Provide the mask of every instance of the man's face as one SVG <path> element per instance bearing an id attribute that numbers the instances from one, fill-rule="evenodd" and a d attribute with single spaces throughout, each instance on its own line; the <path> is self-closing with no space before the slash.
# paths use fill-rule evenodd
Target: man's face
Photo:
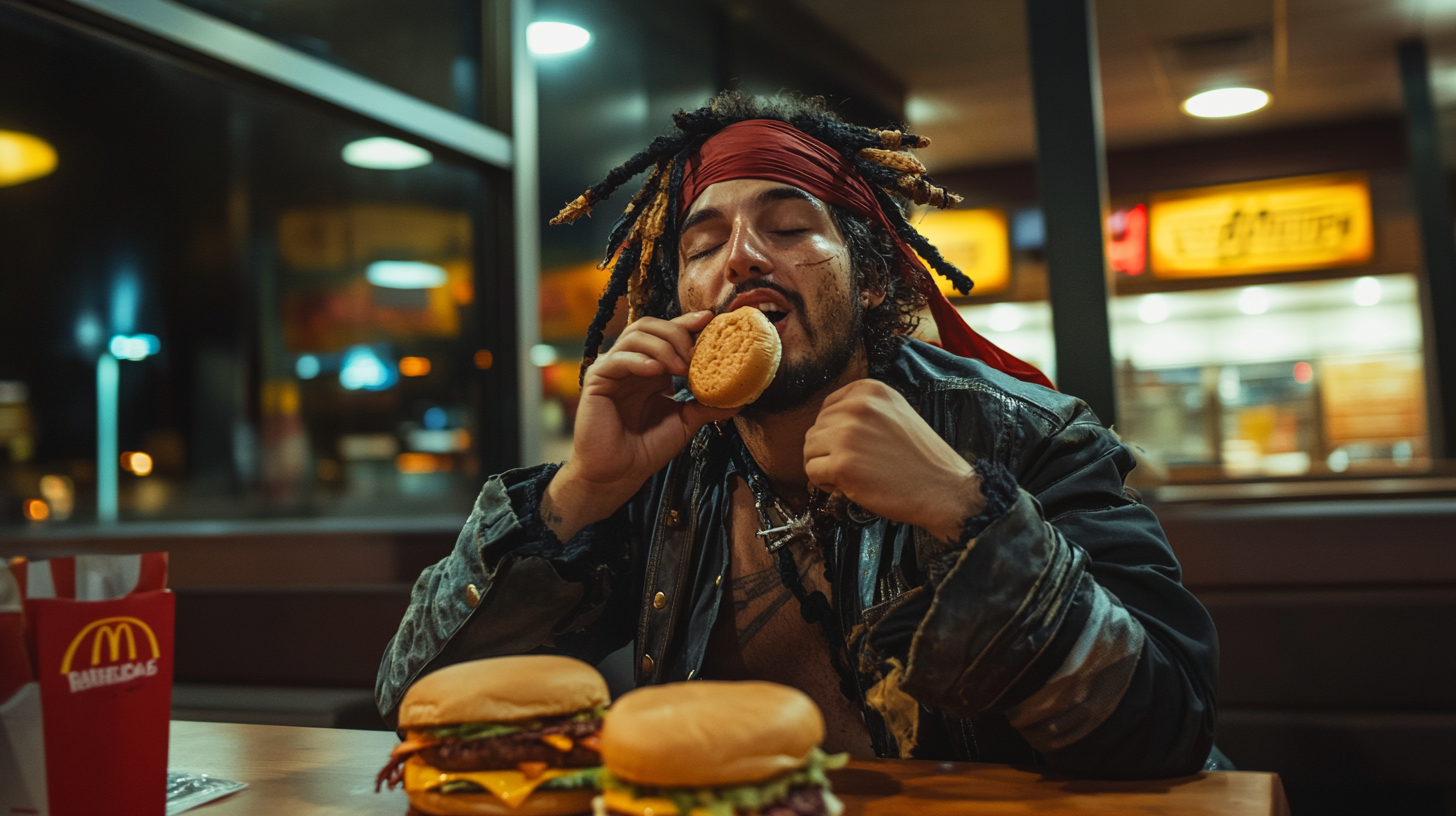
<path id="1" fill-rule="evenodd" d="M 867 306 L 876 305 L 883 297 L 855 291 L 849 251 L 826 203 L 797 188 L 775 181 L 743 179 L 714 183 L 700 194 L 685 214 L 679 249 L 678 299 L 684 312 L 709 309 L 721 314 L 747 305 L 763 309 L 782 339 L 783 354 L 778 375 L 762 396 L 742 413 L 750 416 L 771 414 L 800 406 L 841 375 L 861 347 L 862 313 Z"/>

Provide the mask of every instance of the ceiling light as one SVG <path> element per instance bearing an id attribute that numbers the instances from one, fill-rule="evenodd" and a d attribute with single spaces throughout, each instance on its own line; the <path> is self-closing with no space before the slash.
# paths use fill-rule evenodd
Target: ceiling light
<path id="1" fill-rule="evenodd" d="M 1159 294 L 1147 294 L 1139 301 L 1138 310 L 1139 317 L 1144 323 L 1153 324 L 1159 323 L 1167 319 L 1170 313 L 1167 298 Z"/>
<path id="2" fill-rule="evenodd" d="M 590 33 L 585 29 L 572 24 L 559 22 L 534 22 L 527 26 L 526 35 L 528 48 L 533 53 L 539 55 L 552 55 L 565 53 L 577 50 L 587 45 L 591 37 Z"/>
<path id="3" fill-rule="evenodd" d="M 354 166 L 371 169 L 408 169 L 430 164 L 434 159 L 430 152 L 413 144 L 389 137 L 371 137 L 349 143 L 343 148 L 342 155 L 345 162 Z"/>
<path id="4" fill-rule="evenodd" d="M 1267 293 L 1262 287 L 1245 287 L 1238 296 L 1238 308 L 1244 315 L 1258 315 L 1267 312 L 1269 307 L 1269 299 Z"/>
<path id="5" fill-rule="evenodd" d="M 1354 286 L 1353 299 L 1356 305 L 1364 307 L 1378 304 L 1382 296 L 1382 288 L 1379 280 L 1373 277 L 1366 276 L 1356 279 Z"/>
<path id="6" fill-rule="evenodd" d="M 367 266 L 366 277 L 370 283 L 384 288 L 401 289 L 427 289 L 442 286 L 447 282 L 448 276 L 444 268 L 434 264 L 411 261 L 376 261 Z"/>
<path id="7" fill-rule="evenodd" d="M 15 185 L 51 174 L 57 165 L 57 153 L 51 145 L 42 139 L 21 132 L 0 130 L 0 187 Z"/>
<path id="8" fill-rule="evenodd" d="M 1269 103 L 1270 97 L 1266 92 L 1254 88 L 1240 87 L 1233 87 L 1206 91 L 1195 95 L 1184 101 L 1182 108 L 1186 114 L 1202 118 L 1218 118 L 1235 116 L 1245 114 L 1261 109 Z"/>

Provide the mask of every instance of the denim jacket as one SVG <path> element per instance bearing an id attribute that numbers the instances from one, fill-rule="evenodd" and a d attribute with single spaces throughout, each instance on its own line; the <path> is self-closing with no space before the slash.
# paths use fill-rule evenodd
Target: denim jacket
<path id="1" fill-rule="evenodd" d="M 996 462 L 1016 480 L 1007 507 L 964 545 L 949 547 L 919 528 L 878 518 L 864 526 L 844 524 L 828 553 L 835 609 L 859 683 L 859 700 L 877 753 L 886 756 L 1046 765 L 1069 774 L 1107 778 L 1152 778 L 1196 773 L 1210 754 L 1216 713 L 1217 641 L 1211 618 L 1180 582 L 1180 568 L 1154 514 L 1123 486 L 1134 457 L 1080 400 L 1010 378 L 984 365 L 908 340 L 891 363 L 870 373 L 902 394 L 934 430 L 970 462 Z M 538 519 L 540 497 L 556 469 L 553 464 L 511 471 L 488 480 L 451 554 L 418 578 L 405 618 L 382 658 L 375 694 L 380 710 L 392 724 L 405 689 L 421 674 L 460 660 L 529 652 L 563 653 L 594 663 L 631 642 L 638 685 L 690 680 L 699 673 L 724 594 L 731 544 L 728 538 L 731 423 L 708 426 L 620 510 L 562 542 Z"/>

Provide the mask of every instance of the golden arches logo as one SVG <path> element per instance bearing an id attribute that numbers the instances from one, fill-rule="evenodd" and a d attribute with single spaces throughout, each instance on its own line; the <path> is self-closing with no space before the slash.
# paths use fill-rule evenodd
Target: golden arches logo
<path id="1" fill-rule="evenodd" d="M 121 658 L 123 640 L 126 644 L 128 660 L 136 660 L 136 637 L 131 627 L 137 626 L 146 637 L 153 659 L 160 658 L 160 649 L 155 635 L 149 625 L 136 617 L 118 616 L 96 620 L 89 624 L 77 634 L 66 651 L 59 672 L 64 675 L 70 672 L 75 653 L 88 634 L 95 633 L 91 653 L 91 666 L 95 666 L 102 661 L 102 646 L 104 641 L 108 646 L 108 662 L 118 662 Z"/>

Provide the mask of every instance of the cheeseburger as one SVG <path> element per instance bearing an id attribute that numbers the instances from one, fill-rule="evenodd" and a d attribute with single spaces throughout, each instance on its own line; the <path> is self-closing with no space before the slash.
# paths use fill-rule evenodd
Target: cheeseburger
<path id="1" fill-rule="evenodd" d="M 376 787 L 403 784 L 414 813 L 441 816 L 561 816 L 589 812 L 600 765 L 598 735 L 609 696 L 605 681 L 590 665 L 572 658 L 540 655 L 493 658 L 451 665 L 421 678 L 408 690 L 399 708 L 399 726 L 407 736 L 393 751 L 389 762 L 377 777 Z"/>
<path id="2" fill-rule="evenodd" d="M 848 755 L 827 756 L 818 748 L 826 732 L 821 713 L 809 697 L 798 690 L 767 682 L 722 682 L 701 681 L 645 687 L 620 697 L 606 717 L 601 739 L 603 795 L 592 803 L 597 816 L 837 816 L 844 809 L 831 791 L 825 770 L 842 766 Z"/>

